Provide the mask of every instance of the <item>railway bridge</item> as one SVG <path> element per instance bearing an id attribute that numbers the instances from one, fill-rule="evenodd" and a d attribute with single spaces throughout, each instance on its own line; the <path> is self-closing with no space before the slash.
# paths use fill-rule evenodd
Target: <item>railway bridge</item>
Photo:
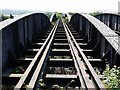
<path id="1" fill-rule="evenodd" d="M 83 89 L 87 90 L 91 89 L 100 90 L 106 89 L 101 80 L 101 76 L 96 73 L 95 69 L 97 68 L 101 74 L 108 64 L 111 68 L 114 65 L 120 66 L 120 47 L 119 24 L 120 20 L 117 20 L 117 22 L 106 25 L 98 19 L 92 16 L 85 14 L 74 14 L 71 18 L 67 13 L 66 18 L 68 15 L 68 22 L 62 17 L 58 19 L 54 13 L 50 19 L 43 13 L 32 13 L 23 15 L 22 15 L 13 19 L 9 19 L 2 22 L 0 22 L 0 52 L 1 69 L 2 89 L 5 90 L 25 90 L 23 89 L 32 90 L 78 90 Z M 116 29 L 110 27 L 118 27 Z M 95 17 L 100 17 L 99 15 Z"/>

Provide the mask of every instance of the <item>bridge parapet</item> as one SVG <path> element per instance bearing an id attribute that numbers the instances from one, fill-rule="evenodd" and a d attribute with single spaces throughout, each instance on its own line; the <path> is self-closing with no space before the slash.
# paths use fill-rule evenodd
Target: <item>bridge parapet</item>
<path id="1" fill-rule="evenodd" d="M 0 60 L 1 62 L 2 60 L 2 66 L 3 68 L 6 67 L 6 66 L 8 62 L 9 57 L 13 56 L 15 57 L 19 57 L 20 54 L 23 48 L 26 49 L 27 49 L 27 48 L 32 41 L 37 38 L 38 35 L 45 31 L 49 29 L 50 23 L 49 18 L 45 15 L 41 13 L 28 13 L 30 14 L 25 14 L 20 16 L 13 19 L 9 19 L 2 22 L 0 22 L 0 36 L 1 40 L 0 44 L 1 56 L 2 56 Z"/>
<path id="2" fill-rule="evenodd" d="M 55 13 L 53 13 L 50 18 L 50 22 L 52 22 L 57 21 L 57 17 Z"/>
<path id="3" fill-rule="evenodd" d="M 111 29 L 100 21 L 93 17 L 89 15 L 85 14 L 74 14 L 71 19 L 70 22 L 70 23 L 75 29 L 76 30 L 79 32 L 82 37 L 86 37 L 90 46 L 88 47 L 92 48 L 96 48 L 97 46 L 97 53 L 99 53 L 99 56 L 100 58 L 105 60 L 106 57 L 110 59 L 106 60 L 109 62 L 111 66 L 117 64 L 115 65 L 120 65 L 120 60 L 119 62 L 120 56 L 120 36 L 117 34 Z"/>
<path id="4" fill-rule="evenodd" d="M 117 33 L 120 35 L 120 15 L 118 14 L 104 13 L 100 14 L 99 14 L 95 16 L 95 17 L 101 21 L 112 29 Z"/>
<path id="5" fill-rule="evenodd" d="M 68 18 L 68 20 L 69 22 L 71 18 L 70 14 L 66 13 L 68 14 L 66 14 Z"/>

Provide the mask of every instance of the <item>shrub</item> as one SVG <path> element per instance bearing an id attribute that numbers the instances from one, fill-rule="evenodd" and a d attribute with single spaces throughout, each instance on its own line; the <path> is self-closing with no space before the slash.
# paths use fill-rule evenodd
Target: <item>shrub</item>
<path id="1" fill-rule="evenodd" d="M 120 88 L 120 67 L 115 66 L 112 68 L 111 69 L 108 65 L 103 73 L 105 79 L 103 81 L 104 85 L 105 83 L 106 88 L 112 88 L 112 89 L 116 88 Z"/>

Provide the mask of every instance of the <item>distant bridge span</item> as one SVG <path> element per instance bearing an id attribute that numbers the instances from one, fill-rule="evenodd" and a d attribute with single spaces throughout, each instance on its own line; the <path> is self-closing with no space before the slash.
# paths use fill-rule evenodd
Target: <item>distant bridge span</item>
<path id="1" fill-rule="evenodd" d="M 82 36 L 86 36 L 88 41 L 88 42 L 92 44 L 92 47 L 98 45 L 99 49 L 98 50 L 99 53 L 101 58 L 105 58 L 103 57 L 108 53 L 110 54 L 109 58 L 110 56 L 109 61 L 110 61 L 112 65 L 117 64 L 118 64 L 118 61 L 120 65 L 120 62 L 118 58 L 120 54 L 120 36 L 114 32 L 114 31 L 98 20 L 93 17 L 89 15 L 83 14 L 74 14 L 71 18 L 70 24 L 79 32 L 83 32 L 81 34 Z"/>
<path id="2" fill-rule="evenodd" d="M 103 14 L 99 14 L 95 16 L 95 17 L 101 21 L 113 30 L 118 34 L 120 35 L 120 15 L 119 14 L 105 13 L 101 13 Z"/>

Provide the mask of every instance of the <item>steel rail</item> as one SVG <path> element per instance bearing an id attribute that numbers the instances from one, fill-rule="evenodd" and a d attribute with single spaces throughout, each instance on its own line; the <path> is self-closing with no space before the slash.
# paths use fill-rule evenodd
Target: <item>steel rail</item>
<path id="1" fill-rule="evenodd" d="M 64 24 L 64 28 L 66 32 L 69 44 L 73 58 L 74 62 L 75 62 L 75 66 L 76 66 L 80 81 L 81 81 L 80 84 L 81 82 L 81 87 L 82 89 L 86 89 L 87 87 L 87 89 L 91 88 L 95 88 L 91 81 L 89 79 L 88 75 L 87 75 L 85 67 L 82 60 L 81 61 L 81 57 L 79 57 L 78 52 L 75 46 L 74 47 L 74 42 L 72 40 L 70 35 L 69 34 L 65 25 L 65 22 Z M 82 75 L 82 79 L 81 77 Z"/>
<path id="2" fill-rule="evenodd" d="M 73 36 L 69 29 L 67 25 L 63 22 L 64 23 L 64 27 L 65 27 L 70 36 L 71 41 L 74 43 L 72 46 L 73 47 L 76 51 L 77 52 L 73 51 L 76 52 L 74 53 L 79 52 L 77 54 L 82 56 L 83 62 L 85 63 L 87 67 L 90 72 L 90 74 L 93 80 L 96 87 L 101 90 L 105 89 L 105 88 L 98 76 L 94 70 L 92 66 L 85 55 L 80 47 Z M 78 64 L 82 61 L 78 61 L 77 59 Z M 86 83 L 87 86 L 89 83 Z M 86 87 L 89 88 L 89 86 Z M 83 64 L 79 65 L 80 66 Z M 81 71 L 81 66 L 80 69 Z M 82 74 L 84 73 L 83 71 Z M 83 79 L 85 80 L 85 78 Z M 75 47 L 76 48 L 74 48 L 74 47 Z M 87 81 L 85 81 L 85 82 L 86 82 Z"/>
<path id="3" fill-rule="evenodd" d="M 48 44 L 47 44 L 46 48 L 43 53 L 42 57 L 40 59 L 36 69 L 28 85 L 27 84 L 28 88 L 26 89 L 30 90 L 33 90 L 36 82 L 39 74 L 40 74 L 42 67 L 46 59 L 47 61 L 49 54 L 52 44 L 56 31 L 57 30 L 58 22 L 57 23 L 51 37 Z"/>
<path id="4" fill-rule="evenodd" d="M 80 81 L 81 87 L 81 88 L 85 88 L 86 86 L 82 77 L 81 78 L 82 75 L 80 71 L 80 69 L 77 62 L 76 63 L 76 59 L 81 60 L 80 56 L 79 58 L 75 57 L 77 56 L 75 52 L 73 51 L 76 50 L 72 48 L 70 44 L 69 45 L 71 52 L 71 54 L 73 58 L 75 66 L 76 67 L 78 76 Z"/>
<path id="5" fill-rule="evenodd" d="M 39 50 L 30 64 L 24 73 L 15 87 L 14 90 L 18 90 L 21 89 L 21 88 L 24 83 L 26 79 L 30 73 L 33 67 L 38 60 L 40 55 L 41 55 L 43 51 L 47 45 L 56 27 L 57 23 L 57 21 L 55 25 L 56 26 L 54 26 L 46 40 L 43 44 L 41 48 Z"/>

